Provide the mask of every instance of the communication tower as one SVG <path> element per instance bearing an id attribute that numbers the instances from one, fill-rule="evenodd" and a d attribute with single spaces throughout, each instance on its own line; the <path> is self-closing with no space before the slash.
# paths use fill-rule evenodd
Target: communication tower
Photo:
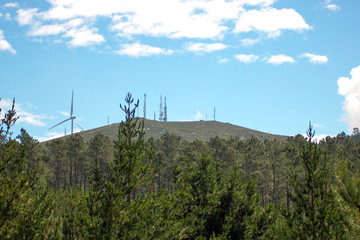
<path id="1" fill-rule="evenodd" d="M 165 95 L 165 100 L 164 113 L 164 119 L 163 119 L 166 123 L 167 121 L 167 108 L 166 101 L 166 97 Z"/>
<path id="2" fill-rule="evenodd" d="M 144 108 L 143 106 L 144 119 L 146 119 L 146 94 L 144 94 Z"/>
<path id="3" fill-rule="evenodd" d="M 163 109 L 162 96 L 161 94 L 160 97 L 160 107 L 159 120 L 162 121 L 163 121 L 164 117 Z"/>

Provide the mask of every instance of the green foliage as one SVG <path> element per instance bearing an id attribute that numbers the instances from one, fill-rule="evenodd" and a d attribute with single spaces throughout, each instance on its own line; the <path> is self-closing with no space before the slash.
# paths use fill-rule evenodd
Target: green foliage
<path id="1" fill-rule="evenodd" d="M 360 236 L 360 177 L 358 172 L 352 177 L 350 173 L 346 165 L 347 165 L 345 161 L 340 161 L 337 167 L 336 178 L 337 188 L 337 192 L 342 203 L 345 207 L 345 210 L 347 214 L 350 227 L 350 232 L 351 230 L 353 236 Z"/>
<path id="2" fill-rule="evenodd" d="M 125 99 L 127 106 L 123 107 L 120 103 L 120 108 L 125 112 L 125 122 L 122 122 L 119 126 L 119 130 L 118 139 L 115 143 L 115 156 L 111 174 L 111 181 L 114 185 L 117 188 L 127 195 L 128 201 L 130 201 L 132 192 L 136 195 L 134 191 L 147 181 L 151 175 L 151 171 L 150 167 L 152 162 L 153 154 L 152 150 L 145 148 L 144 135 L 144 123 L 135 117 L 135 112 L 139 102 L 135 103 L 133 109 L 132 106 L 134 100 L 129 92 Z"/>
<path id="3" fill-rule="evenodd" d="M 14 105 L 1 121 L 0 134 L 0 239 L 207 239 L 357 239 L 360 233 L 360 178 L 356 172 L 360 165 L 360 145 L 354 144 L 350 137 L 340 133 L 335 139 L 328 137 L 319 144 L 312 142 L 314 132 L 310 124 L 307 140 L 302 136 L 289 137 L 286 141 L 270 140 L 266 139 L 262 141 L 255 137 L 245 139 L 212 137 L 208 143 L 197 140 L 190 142 L 183 141 L 180 137 L 167 133 L 158 139 L 145 142 L 144 121 L 134 117 L 138 104 L 129 93 L 125 98 L 126 106 L 119 105 L 125 114 L 125 120 L 119 125 L 117 139 L 113 145 L 109 138 L 99 134 L 86 143 L 79 134 L 70 135 L 65 141 L 57 139 L 44 144 L 42 148 L 23 128 L 16 140 L 12 138 L 11 127 L 16 121 Z M 47 186 L 47 182 L 53 187 L 53 192 Z M 41 169 L 46 166 L 46 175 Z M 336 181 L 336 190 L 331 184 Z M 336 178 L 333 174 L 336 165 Z"/>
<path id="4" fill-rule="evenodd" d="M 290 201 L 290 209 L 284 212 L 288 229 L 286 238 L 295 239 L 343 239 L 345 236 L 345 227 L 342 212 L 336 200 L 334 192 L 330 185 L 331 179 L 329 169 L 327 163 L 327 155 L 319 148 L 317 144 L 312 142 L 315 133 L 310 123 L 308 133 L 308 141 L 301 153 L 301 164 L 303 171 L 301 175 L 292 170 L 290 173 L 290 182 L 288 194 Z"/>
<path id="5" fill-rule="evenodd" d="M 11 138 L 11 126 L 16 123 L 15 100 L 12 107 L 1 121 L 0 135 L 1 140 L 0 145 L 0 239 L 29 239 L 44 238 L 48 236 L 49 218 L 52 206 L 52 201 L 49 196 L 47 188 L 41 178 L 36 149 L 38 149 L 37 142 L 33 139 L 22 128 L 20 137 L 20 143 Z"/>
<path id="6" fill-rule="evenodd" d="M 113 162 L 114 155 L 114 151 L 113 144 L 109 137 L 106 136 L 100 133 L 96 134 L 88 143 L 88 152 L 90 163 L 90 168 L 95 168 L 96 166 L 95 162 L 97 161 L 99 165 L 98 167 L 99 167 L 101 171 L 104 175 L 108 175 L 109 173 L 109 167 Z"/>
<path id="7" fill-rule="evenodd" d="M 89 168 L 85 152 L 85 143 L 82 136 L 78 134 L 71 134 L 65 141 L 65 152 L 68 160 L 68 164 L 69 170 L 68 169 L 69 179 L 69 185 L 77 187 L 77 186 L 85 188 L 86 180 L 86 173 Z"/>
<path id="8" fill-rule="evenodd" d="M 62 182 L 64 187 L 65 187 L 67 180 L 66 182 L 67 176 L 67 171 L 65 161 L 66 163 L 65 156 L 65 144 L 63 140 L 59 139 L 54 140 L 46 143 L 46 160 L 48 164 L 49 168 L 48 181 L 53 185 L 54 189 L 60 189 Z"/>

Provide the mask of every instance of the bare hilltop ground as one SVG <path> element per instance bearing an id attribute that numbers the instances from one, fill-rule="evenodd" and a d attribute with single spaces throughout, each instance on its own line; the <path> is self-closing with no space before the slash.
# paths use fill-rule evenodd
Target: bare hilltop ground
<path id="1" fill-rule="evenodd" d="M 231 137 L 242 139 L 247 139 L 253 137 L 259 138 L 261 140 L 269 139 L 270 140 L 276 139 L 281 140 L 286 140 L 288 136 L 276 135 L 258 131 L 243 127 L 221 122 L 213 121 L 200 121 L 178 122 L 165 122 L 146 119 L 144 121 L 145 139 L 147 140 L 151 137 L 158 139 L 167 132 L 181 137 L 181 139 L 187 141 L 200 140 L 205 142 L 216 136 L 227 139 Z M 86 142 L 95 136 L 99 132 L 106 136 L 110 137 L 114 141 L 118 133 L 118 129 L 119 123 L 115 123 L 113 124 L 80 132 Z M 139 119 L 140 121 L 144 119 Z"/>

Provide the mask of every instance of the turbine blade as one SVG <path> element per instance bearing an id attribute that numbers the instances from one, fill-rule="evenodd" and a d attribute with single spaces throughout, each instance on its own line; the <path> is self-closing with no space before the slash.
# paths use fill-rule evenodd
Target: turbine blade
<path id="1" fill-rule="evenodd" d="M 74 123 L 84 131 L 84 130 L 74 119 Z"/>
<path id="2" fill-rule="evenodd" d="M 71 119 L 70 118 L 68 119 L 67 119 L 59 123 L 48 129 L 49 130 L 67 121 Z"/>
<path id="3" fill-rule="evenodd" d="M 70 117 L 74 116 L 73 115 L 73 95 L 74 91 L 72 89 L 72 95 L 71 106 L 71 110 Z"/>

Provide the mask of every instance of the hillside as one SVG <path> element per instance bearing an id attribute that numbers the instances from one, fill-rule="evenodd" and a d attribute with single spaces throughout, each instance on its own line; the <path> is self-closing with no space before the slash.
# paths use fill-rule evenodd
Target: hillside
<path id="1" fill-rule="evenodd" d="M 144 128 L 145 132 L 145 139 L 152 137 L 156 139 L 160 138 L 165 132 L 179 136 L 184 140 L 188 141 L 192 141 L 196 139 L 203 141 L 207 141 L 211 138 L 217 136 L 224 138 L 237 137 L 235 138 L 246 139 L 252 137 L 256 137 L 262 140 L 267 139 L 274 139 L 285 140 L 288 136 L 275 135 L 254 130 L 226 123 L 214 121 L 204 121 L 182 122 L 163 122 L 146 119 L 144 120 L 145 126 Z M 99 132 L 115 140 L 118 130 L 119 123 L 113 124 L 93 129 L 80 132 L 86 142 L 95 136 Z"/>

